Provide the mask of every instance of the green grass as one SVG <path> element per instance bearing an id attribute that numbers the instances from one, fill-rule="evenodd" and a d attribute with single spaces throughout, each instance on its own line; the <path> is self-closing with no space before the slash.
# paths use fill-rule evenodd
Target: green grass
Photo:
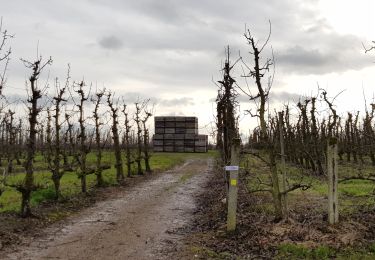
<path id="1" fill-rule="evenodd" d="M 293 244 L 289 243 L 285 243 L 278 246 L 278 252 L 276 256 L 276 259 L 320 259 L 318 260 L 330 259 L 335 256 L 335 251 L 332 249 L 326 246 L 320 246 L 316 248 L 308 248 L 302 245 Z"/>
<path id="2" fill-rule="evenodd" d="M 227 252 L 224 252 L 218 253 L 210 249 L 205 247 L 195 246 L 191 246 L 189 249 L 193 255 L 197 256 L 197 259 L 234 259 L 234 257 L 231 253 Z"/>
<path id="3" fill-rule="evenodd" d="M 356 249 L 348 247 L 343 250 L 339 250 L 326 246 L 319 246 L 315 248 L 309 248 L 303 245 L 289 243 L 279 244 L 277 253 L 275 259 L 312 259 L 317 260 L 332 259 L 338 259 L 345 260 L 343 259 L 358 260 L 366 260 L 375 259 L 375 244 L 362 248 L 356 248 Z"/>
<path id="4" fill-rule="evenodd" d="M 352 198 L 360 199 L 362 203 L 375 205 L 374 200 L 371 195 L 373 194 L 375 187 L 374 182 L 366 180 L 351 180 L 339 183 L 339 194 L 340 204 L 344 206 L 346 205 L 350 206 Z M 325 176 L 318 177 L 313 175 L 307 171 L 287 163 L 286 169 L 289 183 L 297 183 L 301 181 L 305 184 L 310 184 L 311 188 L 306 191 L 306 193 L 323 197 L 327 196 L 328 186 L 327 181 Z M 244 161 L 244 166 L 249 168 L 252 175 L 260 178 L 264 182 L 269 182 L 270 171 L 268 167 L 259 159 L 249 155 Z M 339 178 L 354 176 L 358 173 L 358 166 L 352 163 L 340 162 L 338 170 Z M 361 172 L 366 175 L 374 172 L 375 168 L 369 164 L 361 166 Z M 257 186 L 257 180 L 250 178 L 248 184 L 249 189 L 267 188 L 265 185 L 261 186 Z M 292 193 L 297 193 L 301 191 L 295 191 Z M 281 183 L 281 173 L 279 177 Z"/>
<path id="5" fill-rule="evenodd" d="M 160 172 L 174 167 L 185 162 L 187 159 L 217 157 L 217 151 L 210 151 L 207 153 L 153 153 L 150 161 L 151 167 L 154 172 Z M 43 188 L 32 193 L 31 201 L 31 205 L 35 206 L 45 201 L 54 199 L 54 187 L 51 178 L 51 173 L 46 170 L 42 171 L 35 171 L 34 176 L 35 182 L 43 187 Z M 0 197 L 0 212 L 16 212 L 20 209 L 21 195 L 17 191 L 10 187 L 6 187 L 4 192 Z M 61 195 L 65 198 L 73 197 L 80 193 L 81 189 L 80 182 L 75 172 L 66 172 L 61 180 Z M 113 152 L 103 152 L 103 164 L 107 163 L 111 165 L 111 168 L 103 172 L 103 179 L 107 185 L 116 185 L 116 173 L 114 167 L 115 158 Z M 19 173 L 8 177 L 8 182 L 13 184 L 23 181 L 24 177 L 24 173 Z M 87 176 L 87 185 L 89 193 L 95 187 L 96 181 L 96 176 L 92 174 Z M 36 163 L 39 168 L 47 168 L 46 164 L 42 156 L 38 155 L 36 158 Z M 90 153 L 88 156 L 88 164 L 94 164 L 96 158 L 94 153 Z"/>
<path id="6" fill-rule="evenodd" d="M 316 248 L 309 248 L 303 245 L 286 243 L 288 244 L 280 244 L 278 248 L 277 259 L 371 259 L 375 259 L 375 243 L 369 246 L 365 246 L 362 248 L 346 248 L 338 250 L 322 245 Z M 375 199 L 374 195 L 375 183 L 367 180 L 351 180 L 338 183 L 339 197 L 339 204 L 340 216 L 349 216 L 357 213 L 359 208 L 368 207 L 373 208 L 375 205 Z M 328 194 L 327 176 L 316 177 L 309 172 L 287 163 L 287 172 L 289 183 L 297 182 L 301 181 L 306 184 L 311 184 L 311 188 L 305 191 L 297 190 L 290 193 L 289 198 L 290 203 L 301 201 L 302 192 L 304 197 L 316 198 L 316 200 L 321 202 L 316 210 L 323 213 L 326 212 L 326 202 Z M 257 185 L 259 177 L 264 182 L 269 182 L 270 170 L 261 160 L 252 156 L 245 159 L 244 166 L 248 165 L 250 174 L 247 180 L 247 185 L 250 191 L 259 188 L 270 188 L 264 185 L 260 186 Z M 338 168 L 338 172 L 339 178 L 356 176 L 360 170 L 365 175 L 374 172 L 375 168 L 369 164 L 359 166 L 352 163 L 340 162 Z M 254 208 L 268 215 L 273 215 L 272 204 L 268 203 L 263 203 Z M 281 183 L 281 173 L 279 176 Z"/>

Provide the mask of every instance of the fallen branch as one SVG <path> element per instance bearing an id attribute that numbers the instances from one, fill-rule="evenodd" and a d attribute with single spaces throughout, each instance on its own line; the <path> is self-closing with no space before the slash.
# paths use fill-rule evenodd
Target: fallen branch
<path id="1" fill-rule="evenodd" d="M 283 195 L 284 195 L 295 190 L 300 189 L 304 191 L 312 187 L 310 186 L 312 185 L 306 184 L 295 184 L 286 190 L 280 193 Z"/>

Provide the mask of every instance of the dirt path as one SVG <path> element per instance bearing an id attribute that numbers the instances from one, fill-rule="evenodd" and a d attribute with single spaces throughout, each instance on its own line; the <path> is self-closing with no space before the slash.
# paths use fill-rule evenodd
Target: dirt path
<path id="1" fill-rule="evenodd" d="M 31 241 L 29 245 L 7 255 L 5 259 L 169 259 L 168 255 L 174 253 L 181 245 L 182 233 L 176 231 L 186 226 L 191 219 L 195 206 L 194 196 L 203 191 L 208 179 L 212 166 L 212 160 L 192 160 L 180 167 L 161 174 L 157 177 L 144 182 L 123 192 L 119 198 L 101 202 L 91 208 L 85 210 L 73 218 L 68 220 L 66 224 L 52 227 L 46 230 L 46 236 Z"/>

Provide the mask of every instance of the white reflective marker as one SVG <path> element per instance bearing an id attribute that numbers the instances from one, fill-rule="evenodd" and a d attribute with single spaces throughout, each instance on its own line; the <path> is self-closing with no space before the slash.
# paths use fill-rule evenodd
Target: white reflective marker
<path id="1" fill-rule="evenodd" d="M 239 166 L 225 166 L 225 170 L 228 171 L 238 171 L 239 170 Z"/>

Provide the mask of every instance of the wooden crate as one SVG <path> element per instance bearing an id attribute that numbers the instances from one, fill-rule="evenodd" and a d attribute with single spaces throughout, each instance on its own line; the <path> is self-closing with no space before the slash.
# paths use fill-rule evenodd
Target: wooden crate
<path id="1" fill-rule="evenodd" d="M 164 141 L 164 146 L 173 146 L 174 144 L 174 140 L 164 140 L 163 143 Z"/>
<path id="2" fill-rule="evenodd" d="M 163 146 L 164 145 L 164 141 L 162 140 L 154 140 L 153 143 L 154 146 Z"/>
<path id="3" fill-rule="evenodd" d="M 183 145 L 181 146 L 175 146 L 174 149 L 175 152 L 184 152 L 185 151 L 185 147 Z"/>
<path id="4" fill-rule="evenodd" d="M 185 117 L 185 121 L 187 122 L 191 122 L 196 123 L 198 122 L 198 118 L 196 117 Z"/>
<path id="5" fill-rule="evenodd" d="M 164 135 L 162 134 L 155 134 L 153 137 L 154 140 L 163 140 L 164 139 Z"/>
<path id="6" fill-rule="evenodd" d="M 174 152 L 174 146 L 164 146 L 164 152 Z"/>
<path id="7" fill-rule="evenodd" d="M 186 129 L 184 128 L 175 128 L 175 133 L 180 134 L 185 134 L 186 133 Z"/>
<path id="8" fill-rule="evenodd" d="M 170 122 L 174 122 L 175 121 L 175 117 L 174 117 L 166 116 L 168 117 L 164 117 L 164 119 L 167 123 L 169 121 Z"/>
<path id="9" fill-rule="evenodd" d="M 175 133 L 175 129 L 173 128 L 164 128 L 164 133 L 169 134 L 174 134 Z"/>
<path id="10" fill-rule="evenodd" d="M 175 117 L 176 124 L 178 122 L 185 122 L 185 118 L 187 117 L 181 116 L 177 116 L 179 117 Z"/>
<path id="11" fill-rule="evenodd" d="M 164 131 L 164 133 L 169 134 L 174 134 L 175 132 L 175 128 L 165 128 Z"/>
<path id="12" fill-rule="evenodd" d="M 205 146 L 196 146 L 194 150 L 195 152 L 199 152 L 203 153 L 207 152 L 207 147 Z"/>
<path id="13" fill-rule="evenodd" d="M 174 139 L 177 140 L 183 140 L 185 136 L 184 134 L 174 134 Z"/>
<path id="14" fill-rule="evenodd" d="M 208 135 L 200 135 L 198 134 L 197 136 L 198 140 L 207 140 L 208 139 Z"/>
<path id="15" fill-rule="evenodd" d="M 186 134 L 197 134 L 198 132 L 198 130 L 196 129 L 186 129 Z"/>
<path id="16" fill-rule="evenodd" d="M 153 149 L 154 152 L 163 152 L 164 150 L 163 151 L 163 146 L 154 146 Z"/>
<path id="17" fill-rule="evenodd" d="M 197 141 L 196 139 L 195 144 L 195 146 L 200 146 L 205 147 L 206 145 L 206 141 L 205 140 L 203 141 L 199 140 Z"/>
<path id="18" fill-rule="evenodd" d="M 186 128 L 195 129 L 199 128 L 198 127 L 198 124 L 193 122 L 186 122 L 186 124 L 185 122 Z"/>
<path id="19" fill-rule="evenodd" d="M 164 122 L 165 121 L 164 118 L 165 117 L 155 116 L 154 118 L 154 122 Z"/>
<path id="20" fill-rule="evenodd" d="M 195 140 L 195 136 L 197 135 L 194 134 L 185 134 L 185 139 L 191 140 Z"/>
<path id="21" fill-rule="evenodd" d="M 186 147 L 185 145 L 184 150 L 184 152 L 194 152 L 194 147 Z"/>
<path id="22" fill-rule="evenodd" d="M 198 124 L 198 117 L 170 116 L 166 116 L 164 117 L 155 117 L 155 134 L 153 138 L 154 151 L 175 152 L 207 152 L 208 139 L 207 135 L 199 135 Z"/>
<path id="23" fill-rule="evenodd" d="M 177 127 L 180 128 L 185 128 L 186 127 L 186 123 L 184 122 L 176 122 L 175 125 L 176 129 Z"/>
<path id="24" fill-rule="evenodd" d="M 164 134 L 164 140 L 173 140 L 174 139 L 174 135 L 176 134 Z"/>
<path id="25" fill-rule="evenodd" d="M 185 139 L 184 141 L 184 145 L 187 146 L 194 146 L 195 145 L 195 141 L 193 140 L 189 140 Z"/>
<path id="26" fill-rule="evenodd" d="M 164 124 L 166 128 L 172 128 L 176 127 L 176 126 L 175 122 L 166 121 Z"/>
<path id="27" fill-rule="evenodd" d="M 165 122 L 163 121 L 156 121 L 155 123 L 155 127 L 158 128 L 164 128 L 165 126 Z"/>
<path id="28" fill-rule="evenodd" d="M 175 141 L 175 146 L 184 146 L 184 140 L 175 140 L 174 143 Z"/>

